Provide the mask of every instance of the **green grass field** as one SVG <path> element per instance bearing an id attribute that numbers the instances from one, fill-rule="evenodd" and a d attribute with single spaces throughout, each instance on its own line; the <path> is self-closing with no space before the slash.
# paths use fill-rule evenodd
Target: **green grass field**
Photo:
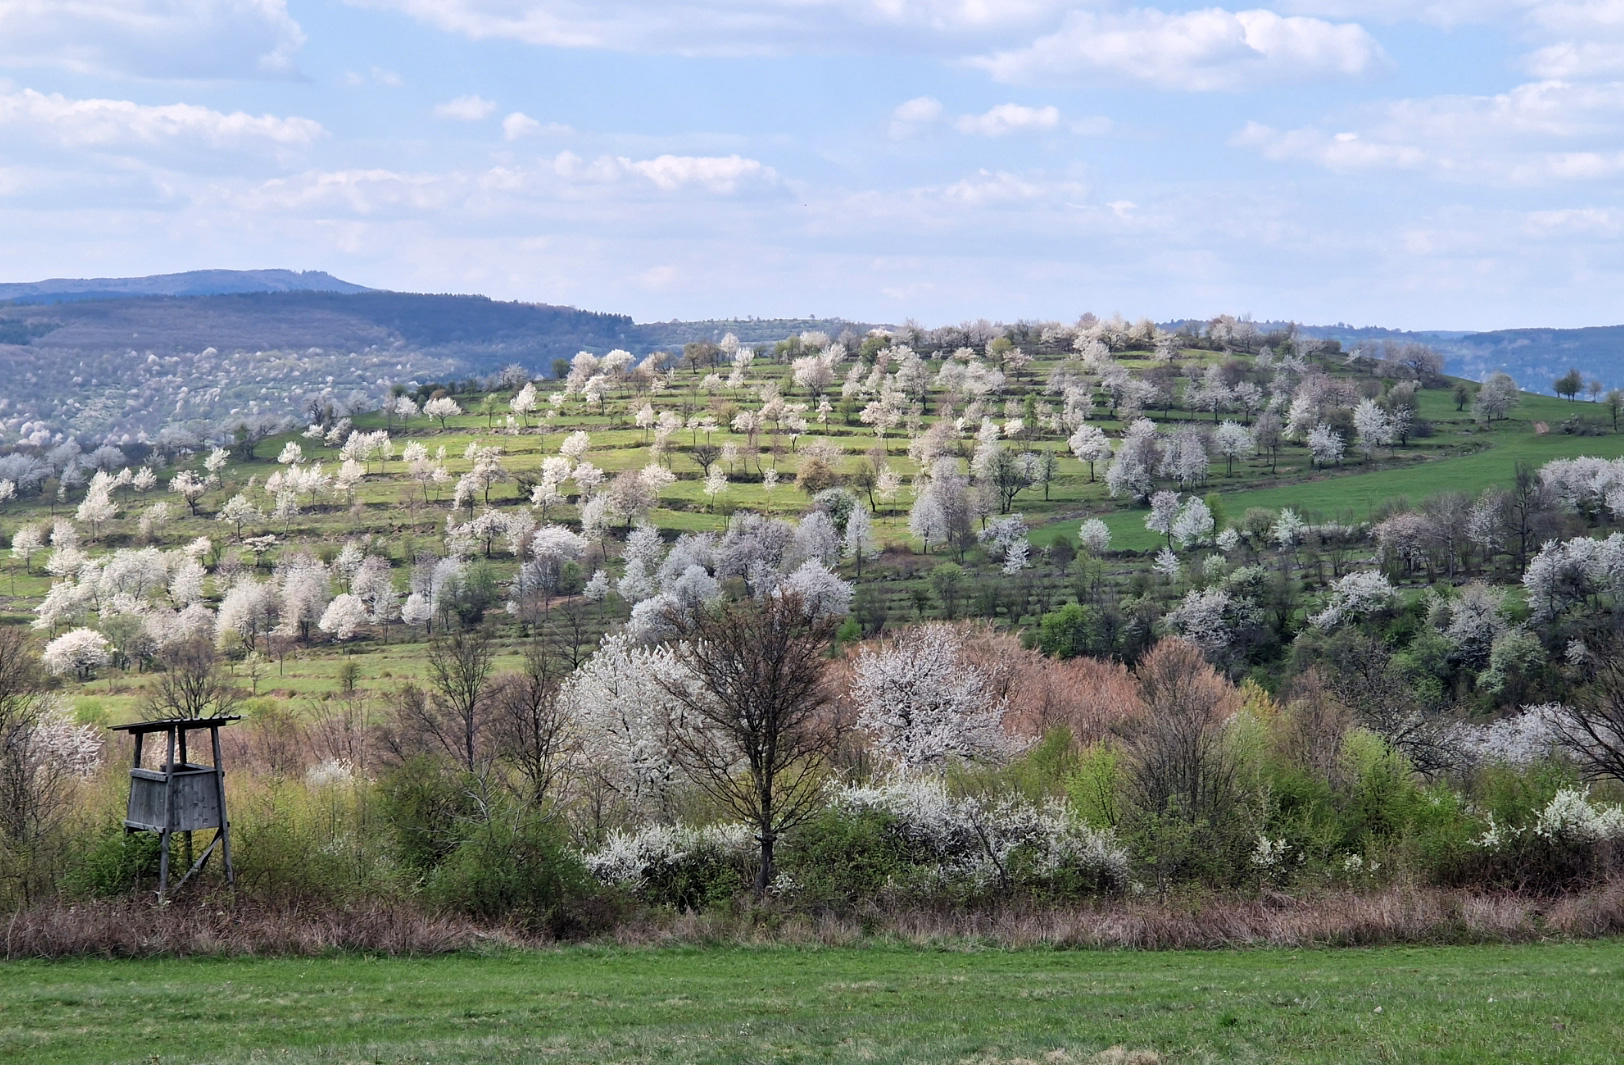
<path id="1" fill-rule="evenodd" d="M 1267 487 L 1230 490 L 1216 477 L 1210 490 L 1219 492 L 1229 518 L 1237 521 L 1248 507 L 1276 510 L 1289 506 L 1310 521 L 1365 521 L 1378 507 L 1405 498 L 1414 506 L 1433 494 L 1449 491 L 1475 495 L 1490 486 L 1510 484 L 1516 463 L 1525 461 L 1538 466 L 1555 459 L 1588 456 L 1610 459 L 1624 455 L 1624 435 L 1585 437 L 1555 433 L 1536 435 L 1526 421 L 1532 417 L 1556 417 L 1545 408 L 1564 401 L 1525 395 L 1519 422 L 1475 435 L 1476 449 L 1435 455 L 1418 448 L 1399 463 L 1380 458 L 1369 471 L 1363 471 L 1361 458 L 1349 457 L 1342 467 L 1307 475 L 1308 479 Z M 1111 531 L 1113 548 L 1142 551 L 1160 546 L 1162 538 L 1145 528 L 1146 507 L 1106 511 L 1099 514 Z M 1082 519 L 1046 524 L 1033 531 L 1033 542 L 1048 543 L 1061 536 L 1075 537 Z"/>
<path id="2" fill-rule="evenodd" d="M 909 949 L 572 949 L 482 957 L 106 961 L 15 963 L 0 968 L 0 1059 L 36 1065 L 167 1063 L 778 1062 L 1087 1062 L 1111 1046 L 1155 1053 L 1159 1062 L 1402 1063 L 1597 1063 L 1617 1061 L 1624 1043 L 1624 942 L 1605 941 L 1558 945 L 1189 953 L 937 951 Z"/>

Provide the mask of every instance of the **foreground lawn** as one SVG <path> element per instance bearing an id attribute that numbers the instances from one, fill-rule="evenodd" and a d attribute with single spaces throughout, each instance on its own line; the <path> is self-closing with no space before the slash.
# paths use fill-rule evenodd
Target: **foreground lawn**
<path id="1" fill-rule="evenodd" d="M 553 952 L 415 959 L 73 961 L 0 965 L 0 1060 L 54 1063 L 803 1062 L 1085 1062 L 1109 1046 L 1154 1052 L 1165 1062 L 1519 1062 L 1612 1062 L 1624 1046 L 1624 942 L 1513 947 L 1172 953 L 765 949 L 565 950 Z"/>

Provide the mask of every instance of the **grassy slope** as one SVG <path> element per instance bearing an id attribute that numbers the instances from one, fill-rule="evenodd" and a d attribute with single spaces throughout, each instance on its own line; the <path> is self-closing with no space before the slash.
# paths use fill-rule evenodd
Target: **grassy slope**
<path id="1" fill-rule="evenodd" d="M 737 949 L 634 951 L 582 949 L 481 958 L 91 961 L 13 964 L 0 980 L 0 1058 L 42 1065 L 131 1062 L 822 1062 L 1083 1061 L 1109 1045 L 1156 1050 L 1164 1062 L 1441 1063 L 1614 1061 L 1624 1036 L 1624 944 L 1612 941 L 1519 947 L 1182 953 Z"/>
<path id="2" fill-rule="evenodd" d="M 1536 419 L 1554 423 L 1574 413 L 1601 415 L 1593 406 L 1525 394 L 1514 418 L 1488 432 L 1474 431 L 1464 416 L 1444 408 L 1449 395 L 1437 391 L 1424 394 L 1424 415 L 1440 422 L 1440 432 L 1459 436 L 1470 450 L 1438 454 L 1439 447 L 1417 448 L 1400 464 L 1377 458 L 1374 469 L 1362 473 L 1362 458 L 1350 454 L 1341 468 L 1309 474 L 1310 479 L 1268 487 L 1228 491 L 1217 477 L 1211 490 L 1220 492 L 1229 519 L 1237 521 L 1248 507 L 1291 508 L 1311 520 L 1363 521 L 1384 502 L 1403 497 L 1415 504 L 1438 492 L 1457 491 L 1475 495 L 1491 485 L 1508 485 L 1516 463 L 1524 460 L 1537 466 L 1554 459 L 1585 455 L 1611 459 L 1624 455 L 1624 435 L 1584 437 L 1553 432 L 1536 436 L 1531 425 Z M 1113 548 L 1140 551 L 1157 547 L 1162 539 L 1144 527 L 1146 508 L 1116 509 L 1100 515 L 1112 532 Z M 1081 518 L 1045 525 L 1034 533 L 1034 542 L 1049 543 L 1061 535 L 1075 537 Z M 1220 459 L 1214 465 L 1215 474 L 1223 471 Z"/>

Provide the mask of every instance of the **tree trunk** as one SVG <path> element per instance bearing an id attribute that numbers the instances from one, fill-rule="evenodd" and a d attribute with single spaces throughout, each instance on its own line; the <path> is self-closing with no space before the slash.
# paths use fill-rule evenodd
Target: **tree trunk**
<path id="1" fill-rule="evenodd" d="M 776 836 L 768 830 L 759 837 L 761 849 L 760 863 L 753 889 L 755 895 L 758 899 L 764 896 L 775 874 L 774 851 Z"/>

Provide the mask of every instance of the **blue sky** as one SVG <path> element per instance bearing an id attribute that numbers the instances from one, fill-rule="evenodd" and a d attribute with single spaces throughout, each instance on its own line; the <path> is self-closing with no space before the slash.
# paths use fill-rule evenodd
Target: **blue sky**
<path id="1" fill-rule="evenodd" d="M 1014 0 L 0 0 L 0 279 L 141 274 L 207 267 L 321 269 L 372 286 L 566 303 L 648 319 L 819 314 L 877 321 L 1072 318 L 1086 310 L 1162 319 L 1232 313 L 1309 321 L 1459 329 L 1619 323 L 1624 277 L 1624 0 L 1288 0 L 1251 6 Z"/>

